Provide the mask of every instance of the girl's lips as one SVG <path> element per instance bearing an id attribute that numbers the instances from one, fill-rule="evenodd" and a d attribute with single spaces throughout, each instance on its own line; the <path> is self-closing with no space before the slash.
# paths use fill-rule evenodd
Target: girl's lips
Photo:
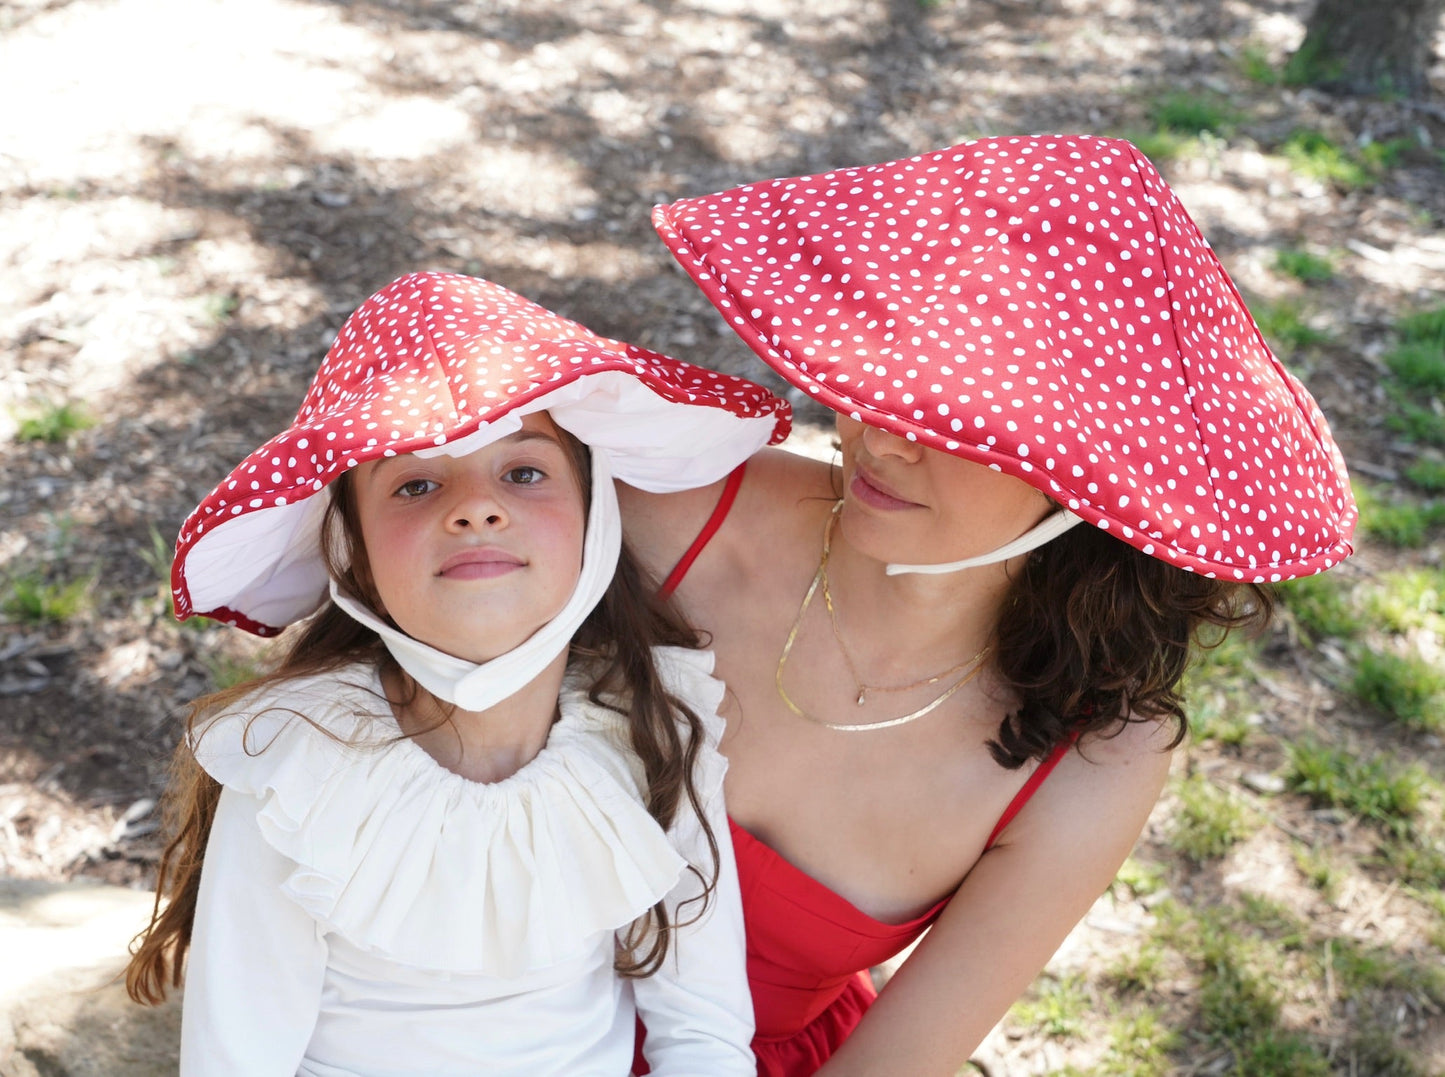
<path id="1" fill-rule="evenodd" d="M 917 503 L 901 498 L 880 484 L 861 468 L 857 468 L 850 484 L 850 492 L 861 502 L 871 507 L 883 510 L 901 510 L 921 507 Z"/>
<path id="2" fill-rule="evenodd" d="M 438 575 L 447 579 L 459 580 L 495 578 L 506 574 L 523 566 L 524 562 L 520 557 L 494 547 L 482 547 L 461 551 L 444 561 Z"/>

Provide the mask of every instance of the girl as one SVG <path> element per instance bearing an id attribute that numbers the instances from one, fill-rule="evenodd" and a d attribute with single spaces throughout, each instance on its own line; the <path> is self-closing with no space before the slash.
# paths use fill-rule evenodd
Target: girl
<path id="1" fill-rule="evenodd" d="M 729 689 L 727 798 L 744 900 L 760 1074 L 952 1076 L 1111 880 L 1146 821 L 1186 727 L 1180 682 L 1196 632 L 1265 621 L 1269 582 L 1322 571 L 1346 557 L 1356 513 L 1341 457 L 1313 400 L 1269 351 L 1224 270 L 1161 176 L 1129 143 L 1083 136 L 983 139 L 905 160 L 760 183 L 658 207 L 653 218 L 670 249 L 735 330 L 784 379 L 837 412 L 841 468 L 766 452 L 720 487 L 666 497 L 627 492 L 628 536 L 710 639 Z M 928 930 L 876 1001 L 867 970 L 904 950 Z"/>
<path id="2" fill-rule="evenodd" d="M 182 1074 L 408 1074 L 625 1075 L 629 1070 L 635 1011 L 660 1035 L 648 1058 L 656 1073 L 752 1074 L 751 1029 L 731 846 L 720 810 L 719 684 L 689 630 L 647 593 L 621 538 L 612 474 L 657 492 L 710 481 L 788 428 L 787 406 L 756 387 L 605 339 L 483 280 L 424 272 L 402 278 L 369 299 L 343 326 L 292 426 L 255 452 L 206 498 L 181 530 L 173 573 L 176 607 L 266 635 L 310 615 L 276 672 L 198 702 L 176 760 L 179 825 L 161 863 L 156 912 L 127 972 L 131 997 L 153 1003 L 178 983 L 189 951 L 181 1047 Z"/>

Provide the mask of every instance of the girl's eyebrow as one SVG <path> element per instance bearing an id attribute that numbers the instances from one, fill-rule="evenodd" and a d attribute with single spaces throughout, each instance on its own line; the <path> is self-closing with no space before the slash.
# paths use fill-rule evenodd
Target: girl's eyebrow
<path id="1" fill-rule="evenodd" d="M 548 431 L 537 429 L 522 429 L 497 440 L 484 448 L 499 445 L 517 446 L 532 441 L 543 441 L 561 449 L 563 448 L 560 438 Z M 381 457 L 374 460 L 373 475 L 380 473 L 390 465 L 395 465 L 402 461 L 410 461 L 416 453 L 400 453 L 394 455 Z"/>

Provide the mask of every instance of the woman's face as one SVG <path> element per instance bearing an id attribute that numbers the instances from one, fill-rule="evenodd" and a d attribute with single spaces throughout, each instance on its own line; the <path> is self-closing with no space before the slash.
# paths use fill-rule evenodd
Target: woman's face
<path id="1" fill-rule="evenodd" d="M 840 524 L 849 543 L 860 552 L 887 562 L 913 564 L 943 563 L 988 553 L 1030 529 L 1053 509 L 1053 503 L 1027 482 L 839 415 L 837 425 L 842 454 L 845 502 Z"/>

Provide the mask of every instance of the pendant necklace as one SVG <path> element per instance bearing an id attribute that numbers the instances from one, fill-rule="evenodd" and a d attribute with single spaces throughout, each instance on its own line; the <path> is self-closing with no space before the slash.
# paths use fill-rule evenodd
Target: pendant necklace
<path id="1" fill-rule="evenodd" d="M 825 532 L 819 566 L 805 595 L 780 655 L 776 671 L 775 682 L 779 696 L 791 712 L 817 725 L 842 732 L 863 732 L 895 727 L 917 720 L 932 712 L 979 675 L 989 651 L 987 647 L 968 659 L 935 675 L 901 686 L 870 686 L 862 681 L 842 639 L 828 583 L 827 569 L 832 533 L 842 506 L 839 500 L 832 511 Z M 957 672 L 961 675 L 932 701 L 905 715 L 876 722 L 855 724 L 829 722 L 806 712 L 789 697 L 784 686 L 784 671 L 804 618 L 816 594 L 821 588 L 833 633 L 841 655 L 857 690 L 856 705 L 865 705 L 868 692 L 898 692 L 935 684 Z"/>

